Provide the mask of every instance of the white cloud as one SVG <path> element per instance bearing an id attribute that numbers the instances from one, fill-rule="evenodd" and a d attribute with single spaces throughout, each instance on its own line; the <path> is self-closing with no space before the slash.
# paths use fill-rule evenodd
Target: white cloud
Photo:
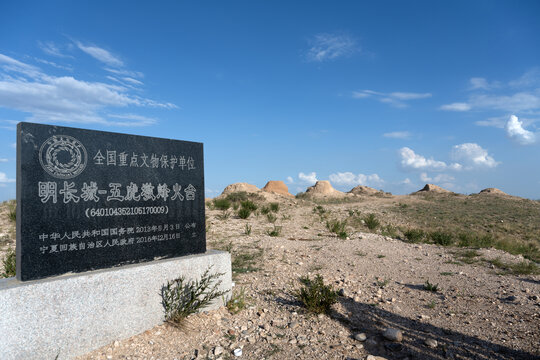
<path id="1" fill-rule="evenodd" d="M 441 110 L 452 111 L 468 111 L 471 109 L 471 105 L 470 105 L 466 103 L 458 102 L 450 104 L 444 105 L 443 104 L 440 108 Z"/>
<path id="2" fill-rule="evenodd" d="M 536 136 L 534 133 L 523 128 L 523 124 L 515 115 L 511 115 L 505 127 L 507 135 L 511 138 L 515 140 L 519 143 L 523 145 L 527 145 L 532 144 L 536 142 Z"/>
<path id="3" fill-rule="evenodd" d="M 104 49 L 100 48 L 96 46 L 88 46 L 84 45 L 80 42 L 75 42 L 75 43 L 79 49 L 98 60 L 110 66 L 117 67 L 121 67 L 125 64 L 119 58 L 113 55 L 108 51 Z"/>
<path id="4" fill-rule="evenodd" d="M 44 42 L 38 41 L 38 45 L 43 52 L 49 55 L 62 58 L 68 57 L 69 56 L 63 54 L 57 45 L 52 42 Z"/>
<path id="5" fill-rule="evenodd" d="M 412 185 L 412 181 L 408 178 L 405 178 L 403 181 L 399 182 L 399 184 L 404 185 Z"/>
<path id="6" fill-rule="evenodd" d="M 286 179 L 287 183 L 291 184 L 294 183 L 294 179 L 290 176 L 289 175 Z"/>
<path id="7" fill-rule="evenodd" d="M 298 177 L 301 181 L 310 185 L 313 185 L 318 181 L 315 172 L 312 172 L 308 174 L 303 174 L 305 173 L 301 172 L 298 175 Z"/>
<path id="8" fill-rule="evenodd" d="M 406 169 L 417 170 L 425 170 L 440 171 L 450 168 L 457 170 L 460 168 L 460 164 L 452 164 L 449 166 L 443 161 L 434 160 L 433 158 L 428 159 L 421 155 L 417 154 L 411 149 L 407 147 L 402 147 L 399 151 L 401 158 L 401 163 L 402 167 Z"/>
<path id="9" fill-rule="evenodd" d="M 108 119 L 102 115 L 104 111 L 111 108 L 150 107 L 169 109 L 176 108 L 175 104 L 159 102 L 130 93 L 128 87 L 100 82 L 88 82 L 76 79 L 72 76 L 50 76 L 44 73 L 38 68 L 18 61 L 4 55 L 0 54 L 0 68 L 4 73 L 0 72 L 0 106 L 32 114 L 25 120 L 37 122 L 94 123 L 109 125 L 147 125 L 155 122 L 143 117 L 130 115 L 130 114 L 112 116 L 117 119 L 125 119 L 120 121 Z"/>
<path id="10" fill-rule="evenodd" d="M 509 86 L 517 88 L 522 88 L 538 86 L 540 85 L 540 67 L 536 67 L 527 71 L 519 78 L 515 80 L 509 82 Z"/>
<path id="11" fill-rule="evenodd" d="M 406 131 L 396 131 L 394 132 L 384 133 L 383 136 L 389 138 L 407 139 L 411 137 L 412 135 L 410 132 Z"/>
<path id="12" fill-rule="evenodd" d="M 489 156 L 488 151 L 484 149 L 479 145 L 475 143 L 463 143 L 465 144 L 455 145 L 452 151 L 452 156 L 454 160 L 462 162 L 466 166 L 465 169 L 470 170 L 475 168 L 482 167 L 492 168 L 497 166 L 500 162 L 496 162 L 492 156 Z"/>
<path id="13" fill-rule="evenodd" d="M 8 178 L 6 174 L 2 172 L 0 172 L 0 183 L 8 183 L 15 182 L 15 179 L 12 179 Z"/>
<path id="14" fill-rule="evenodd" d="M 504 116 L 499 117 L 491 117 L 485 120 L 480 120 L 475 122 L 475 124 L 479 126 L 492 127 L 501 128 L 505 128 L 506 122 L 506 116 Z"/>
<path id="15" fill-rule="evenodd" d="M 402 92 L 395 92 L 387 93 L 379 92 L 371 90 L 363 90 L 359 91 L 354 91 L 351 96 L 354 98 L 360 99 L 372 97 L 380 102 L 389 104 L 395 107 L 402 108 L 406 107 L 409 105 L 404 101 L 429 98 L 432 97 L 432 93 L 424 93 Z"/>
<path id="16" fill-rule="evenodd" d="M 0 162 L 7 162 L 10 161 L 6 158 L 0 158 Z"/>
<path id="17" fill-rule="evenodd" d="M 356 175 L 351 172 L 342 172 L 344 173 L 337 172 L 339 173 L 329 175 L 329 178 L 332 183 L 338 185 L 343 185 L 354 186 L 358 185 L 375 186 L 379 186 L 383 184 L 384 180 L 380 178 L 378 174 L 374 174 L 368 175 L 360 174 Z"/>
<path id="18" fill-rule="evenodd" d="M 469 90 L 491 90 L 500 87 L 500 83 L 495 81 L 490 83 L 489 81 L 484 78 L 478 77 L 474 77 L 470 79 L 470 86 Z"/>
<path id="19" fill-rule="evenodd" d="M 322 33 L 314 36 L 310 41 L 311 48 L 308 50 L 307 57 L 308 61 L 321 62 L 335 59 L 339 57 L 345 56 L 359 50 L 355 40 L 350 36 L 343 34 L 336 34 Z"/>
<path id="20" fill-rule="evenodd" d="M 420 177 L 421 181 L 426 182 L 442 183 L 441 182 L 447 183 L 456 180 L 453 176 L 445 174 L 439 174 L 434 177 L 430 177 L 424 172 L 422 173 L 421 173 L 419 177 Z"/>

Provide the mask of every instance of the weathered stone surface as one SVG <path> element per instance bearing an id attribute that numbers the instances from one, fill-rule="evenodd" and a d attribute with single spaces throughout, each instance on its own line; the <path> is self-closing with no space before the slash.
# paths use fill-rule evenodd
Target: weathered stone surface
<path id="1" fill-rule="evenodd" d="M 227 186 L 223 191 L 221 195 L 224 195 L 237 192 L 257 193 L 260 192 L 260 189 L 254 185 L 246 183 L 235 183 Z"/>
<path id="2" fill-rule="evenodd" d="M 211 272 L 222 273 L 220 290 L 230 290 L 232 282 L 230 253 L 211 250 L 206 253 L 114 268 L 27 282 L 20 282 L 14 278 L 0 279 L 0 331 L 2 337 L 0 344 L 0 352 L 2 360 L 23 359 L 27 360 L 56 359 L 70 359 L 115 341 L 125 339 L 145 331 L 163 322 L 164 316 L 161 294 L 162 286 L 169 281 L 185 275 L 186 280 L 199 279 L 207 268 L 212 266 Z M 206 311 L 223 305 L 222 299 L 217 299 Z"/>
<path id="3" fill-rule="evenodd" d="M 277 194 L 289 197 L 294 197 L 294 195 L 290 194 L 286 185 L 283 181 L 278 181 L 270 180 L 272 181 L 268 181 L 266 185 L 262 188 L 263 191 Z"/>
<path id="4" fill-rule="evenodd" d="M 17 134 L 17 279 L 30 280 L 72 272 L 79 272 L 127 264 L 204 252 L 206 250 L 203 157 L 203 145 L 198 143 L 28 123 L 19 123 Z"/>
<path id="5" fill-rule="evenodd" d="M 338 197 L 342 197 L 346 194 L 333 188 L 330 182 L 326 180 L 322 180 L 317 182 L 315 185 L 307 188 L 306 193 L 312 196 L 321 196 Z"/>
<path id="6" fill-rule="evenodd" d="M 441 187 L 433 184 L 426 184 L 422 189 L 416 192 L 417 193 L 423 193 L 427 192 L 436 193 L 452 193 L 452 192 Z"/>

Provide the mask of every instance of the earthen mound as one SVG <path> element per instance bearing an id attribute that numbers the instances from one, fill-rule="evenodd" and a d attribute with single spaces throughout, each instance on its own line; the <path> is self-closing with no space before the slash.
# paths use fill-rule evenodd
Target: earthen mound
<path id="1" fill-rule="evenodd" d="M 373 195 L 382 193 L 382 191 L 366 186 L 362 185 L 358 185 L 352 189 L 348 192 L 349 194 L 362 195 Z"/>
<path id="2" fill-rule="evenodd" d="M 480 191 L 479 194 L 490 194 L 505 195 L 509 195 L 507 194 L 501 190 L 496 188 L 487 188 Z"/>
<path id="3" fill-rule="evenodd" d="M 313 196 L 317 196 L 338 197 L 345 196 L 344 193 L 333 188 L 330 182 L 325 180 L 318 181 L 315 185 L 307 188 L 306 194 Z"/>
<path id="4" fill-rule="evenodd" d="M 273 193 L 289 197 L 294 197 L 294 195 L 290 194 L 286 185 L 283 181 L 276 181 L 270 180 L 272 181 L 268 181 L 266 185 L 262 188 L 262 191 Z"/>
<path id="5" fill-rule="evenodd" d="M 246 183 L 235 183 L 229 185 L 223 190 L 222 195 L 238 192 L 256 193 L 260 192 L 260 189 L 254 185 Z"/>
<path id="6" fill-rule="evenodd" d="M 433 184 L 426 184 L 422 189 L 416 192 L 416 194 L 427 193 L 427 192 L 432 193 L 452 193 L 452 192 L 441 187 Z"/>

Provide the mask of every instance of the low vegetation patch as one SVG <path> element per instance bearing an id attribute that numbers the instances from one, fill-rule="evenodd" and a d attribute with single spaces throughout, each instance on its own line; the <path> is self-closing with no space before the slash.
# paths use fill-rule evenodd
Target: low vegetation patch
<path id="1" fill-rule="evenodd" d="M 220 199 L 213 199 L 213 206 L 215 209 L 224 210 L 228 210 L 231 206 L 231 201 L 226 198 L 222 198 Z"/>
<path id="2" fill-rule="evenodd" d="M 405 240 L 408 242 L 413 243 L 417 243 L 422 242 L 425 238 L 425 232 L 421 229 L 416 229 L 412 228 L 414 229 L 409 229 L 404 232 Z"/>
<path id="3" fill-rule="evenodd" d="M 436 292 L 440 290 L 439 288 L 439 284 L 433 284 L 428 281 L 430 280 L 426 280 L 425 284 L 423 286 L 424 290 L 432 292 Z"/>
<path id="4" fill-rule="evenodd" d="M 237 213 L 238 217 L 242 219 L 248 219 L 252 212 L 249 208 L 241 207 L 238 211 Z"/>
<path id="5" fill-rule="evenodd" d="M 248 304 L 247 301 L 247 297 L 245 293 L 245 289 L 243 288 L 235 288 L 231 297 L 228 302 L 227 301 L 226 307 L 231 314 L 236 314 L 246 308 Z"/>
<path id="6" fill-rule="evenodd" d="M 165 312 L 165 320 L 170 323 L 177 326 L 181 325 L 183 321 L 186 317 L 199 311 L 207 306 L 215 299 L 225 296 L 228 292 L 219 289 L 222 282 L 219 278 L 225 274 L 221 273 L 211 273 L 211 266 L 203 274 L 200 279 L 186 281 L 185 277 L 180 277 L 174 280 L 168 282 L 162 288 L 162 302 Z"/>
<path id="7" fill-rule="evenodd" d="M 16 275 L 16 254 L 14 249 L 10 247 L 7 251 L 6 255 L 4 256 L 3 261 L 4 272 L 0 274 L 3 278 L 12 277 Z"/>
<path id="8" fill-rule="evenodd" d="M 320 274 L 317 274 L 314 279 L 310 279 L 308 276 L 300 278 L 300 282 L 304 285 L 294 292 L 295 297 L 301 302 L 308 312 L 319 314 L 323 313 L 327 314 L 331 311 L 331 306 L 337 302 L 338 296 L 337 292 L 329 285 L 325 285 L 323 278 Z"/>
<path id="9" fill-rule="evenodd" d="M 275 237 L 280 236 L 280 235 L 282 231 L 282 228 L 283 227 L 274 225 L 273 229 L 268 230 L 267 233 L 270 236 Z"/>
<path id="10" fill-rule="evenodd" d="M 336 234 L 339 238 L 344 239 L 345 239 L 349 236 L 347 232 L 346 231 L 346 224 L 347 224 L 346 220 L 341 221 L 336 219 L 337 220 L 330 220 L 326 222 L 326 226 L 328 230 L 332 233 Z"/>
<path id="11" fill-rule="evenodd" d="M 371 213 L 366 216 L 363 218 L 365 225 L 369 230 L 373 230 L 377 229 L 380 225 L 380 221 L 377 219 L 375 214 L 373 213 Z"/>
<path id="12" fill-rule="evenodd" d="M 531 275 L 540 274 L 540 267 L 535 263 L 531 261 L 524 260 L 517 263 L 509 263 L 503 262 L 499 257 L 492 260 L 488 260 L 488 262 L 497 267 L 503 270 L 507 273 L 518 275 Z"/>

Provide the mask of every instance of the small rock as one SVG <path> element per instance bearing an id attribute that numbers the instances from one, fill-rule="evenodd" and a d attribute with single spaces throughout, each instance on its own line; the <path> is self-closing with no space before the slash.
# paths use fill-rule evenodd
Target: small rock
<path id="1" fill-rule="evenodd" d="M 294 329 L 299 326 L 299 323 L 297 321 L 293 321 L 289 324 L 289 328 Z"/>
<path id="2" fill-rule="evenodd" d="M 366 358 L 366 360 L 386 360 L 386 358 L 379 356 L 368 355 Z"/>
<path id="3" fill-rule="evenodd" d="M 354 335 L 354 339 L 361 342 L 365 341 L 367 338 L 366 334 L 364 333 L 358 333 Z"/>
<path id="4" fill-rule="evenodd" d="M 347 296 L 347 293 L 345 289 L 343 288 L 342 288 L 338 291 L 338 295 L 343 297 Z"/>
<path id="5" fill-rule="evenodd" d="M 402 331 L 398 329 L 391 328 L 387 328 L 384 332 L 383 335 L 385 338 L 391 341 L 400 342 L 402 341 L 403 337 Z"/>
<path id="6" fill-rule="evenodd" d="M 358 296 L 354 296 L 353 300 L 356 302 L 360 302 L 361 300 L 362 299 Z"/>
<path id="7" fill-rule="evenodd" d="M 119 347 L 119 341 L 117 340 L 115 341 L 114 342 L 114 347 Z"/>
<path id="8" fill-rule="evenodd" d="M 238 348 L 234 350 L 233 353 L 234 356 L 238 357 L 242 356 L 242 349 L 240 348 Z"/>
<path id="9" fill-rule="evenodd" d="M 433 339 L 426 339 L 424 343 L 425 343 L 425 345 L 431 348 L 436 348 L 438 345 L 437 341 Z"/>
<path id="10" fill-rule="evenodd" d="M 218 346 L 214 348 L 214 355 L 217 356 L 221 355 L 222 354 L 224 350 L 223 347 L 219 346 Z"/>

